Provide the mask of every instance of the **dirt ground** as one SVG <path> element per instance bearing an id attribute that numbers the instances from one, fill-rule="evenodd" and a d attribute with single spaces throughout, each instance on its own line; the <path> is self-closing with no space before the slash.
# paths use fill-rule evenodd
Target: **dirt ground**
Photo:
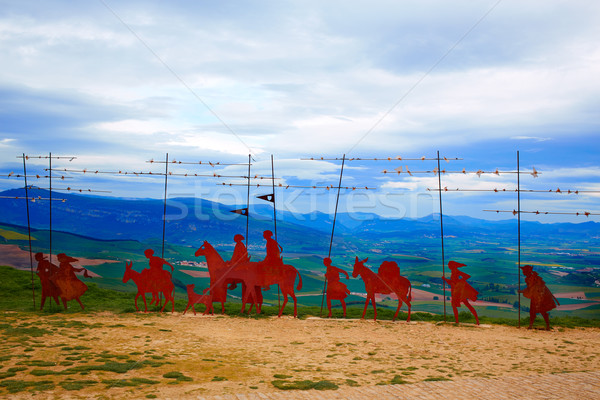
<path id="1" fill-rule="evenodd" d="M 242 317 L 166 314 L 59 314 L 42 316 L 30 314 L 3 313 L 0 322 L 4 327 L 4 339 L 0 347 L 0 374 L 16 371 L 11 379 L 30 382 L 51 380 L 53 388 L 31 392 L 27 390 L 9 394 L 7 387 L 0 388 L 0 396 L 10 395 L 19 398 L 188 398 L 206 395 L 281 391 L 276 387 L 294 386 L 300 381 L 323 382 L 330 388 L 398 383 L 413 383 L 429 380 L 458 380 L 474 377 L 515 376 L 600 370 L 600 329 L 554 329 L 550 331 L 519 329 L 513 327 L 460 325 L 415 321 L 411 323 L 380 321 L 275 318 L 253 319 Z M 123 374 L 110 369 L 119 365 L 127 367 Z M 105 365 L 98 370 L 89 367 Z"/>

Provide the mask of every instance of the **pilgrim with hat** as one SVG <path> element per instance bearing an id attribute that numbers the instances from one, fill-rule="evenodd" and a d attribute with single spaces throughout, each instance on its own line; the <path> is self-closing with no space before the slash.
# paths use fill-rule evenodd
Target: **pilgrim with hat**
<path id="1" fill-rule="evenodd" d="M 558 301 L 550 291 L 541 277 L 534 271 L 531 265 L 520 266 L 526 278 L 525 280 L 527 287 L 519 291 L 526 297 L 530 299 L 530 318 L 529 329 L 531 329 L 537 313 L 541 314 L 546 324 L 546 330 L 550 330 L 549 319 L 548 312 L 553 309 L 559 304 Z"/>
<path id="2" fill-rule="evenodd" d="M 229 261 L 229 265 L 239 265 L 248 263 L 250 261 L 250 257 L 248 255 L 247 249 L 243 242 L 245 238 L 242 234 L 237 234 L 233 237 L 236 244 L 233 253 L 231 260 Z"/>
<path id="3" fill-rule="evenodd" d="M 449 261 L 448 266 L 451 271 L 450 279 L 444 277 L 443 279 L 450 285 L 451 291 L 451 302 L 455 318 L 455 322 L 459 323 L 458 314 L 458 307 L 461 307 L 462 302 L 471 312 L 474 315 L 477 325 L 479 325 L 479 321 L 477 313 L 473 306 L 469 302 L 469 300 L 476 301 L 479 292 L 470 285 L 467 280 L 471 276 L 459 270 L 459 268 L 465 266 L 464 264 L 453 261 Z"/>
<path id="4" fill-rule="evenodd" d="M 38 262 L 37 271 L 40 281 L 42 289 L 40 310 L 43 309 L 47 297 L 50 297 L 54 299 L 57 305 L 59 304 L 58 298 L 60 295 L 60 290 L 54 282 L 53 280 L 59 269 L 57 266 L 49 262 L 46 256 L 43 253 L 39 252 L 35 254 L 35 258 Z"/>
<path id="5" fill-rule="evenodd" d="M 79 280 L 75 273 L 76 272 L 84 272 L 84 277 L 90 277 L 88 274 L 86 269 L 73 267 L 70 263 L 78 261 L 78 260 L 63 253 L 57 255 L 58 262 L 60 262 L 58 271 L 54 276 L 54 282 L 60 291 L 60 296 L 64 306 L 67 310 L 67 301 L 72 300 L 76 300 L 84 310 L 84 307 L 79 298 L 85 293 L 88 288 L 86 284 Z"/>

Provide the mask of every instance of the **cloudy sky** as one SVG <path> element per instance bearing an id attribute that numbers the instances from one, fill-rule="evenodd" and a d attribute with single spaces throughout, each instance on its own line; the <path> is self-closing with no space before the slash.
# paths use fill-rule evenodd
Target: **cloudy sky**
<path id="1" fill-rule="evenodd" d="M 271 175 L 270 154 L 274 155 L 277 180 L 286 185 L 338 185 L 340 161 L 300 161 L 307 157 L 435 157 L 438 150 L 442 156 L 462 159 L 441 164 L 447 171 L 515 171 L 517 150 L 522 170 L 540 170 L 540 176 L 521 175 L 523 189 L 600 191 L 600 40 L 600 3 L 596 1 L 432 1 L 152 1 L 89 0 L 85 1 L 0 1 L 0 173 L 22 172 L 21 154 L 78 156 L 75 161 L 55 160 L 55 167 L 108 171 L 161 171 L 165 166 L 145 161 L 170 159 L 189 161 L 245 162 L 252 153 L 254 174 Z M 377 191 L 356 191 L 343 195 L 341 209 L 413 217 L 437 212 L 436 194 L 426 189 L 438 187 L 437 177 L 430 173 L 408 175 L 405 171 L 432 171 L 436 161 L 346 162 L 343 185 L 377 187 Z M 109 190 L 117 196 L 162 197 L 161 178 L 137 178 L 66 173 L 70 187 Z M 445 212 L 497 219 L 483 209 L 516 209 L 515 193 L 462 192 L 445 194 Z M 600 213 L 599 193 L 561 194 L 522 193 L 522 210 Z M 168 196 L 190 194 L 230 202 L 243 202 L 238 191 L 224 193 L 216 184 L 235 180 L 172 178 Z M 442 174 L 442 186 L 452 189 L 515 189 L 516 174 Z M 335 199 L 330 191 L 278 189 L 278 202 L 293 211 L 330 210 Z M 243 175 L 246 167 L 214 168 L 181 166 L 172 167 L 171 172 Z M 585 222 L 586 217 L 527 217 L 544 222 L 555 220 Z M 0 189 L 17 187 L 23 183 L 13 177 L 0 179 Z M 32 172 L 43 172 L 46 161 L 30 160 Z M 381 174 L 402 166 L 403 174 Z"/>

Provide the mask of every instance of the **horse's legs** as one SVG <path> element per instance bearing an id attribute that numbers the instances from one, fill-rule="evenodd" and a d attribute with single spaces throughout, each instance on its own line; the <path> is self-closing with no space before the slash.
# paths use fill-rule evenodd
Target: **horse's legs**
<path id="1" fill-rule="evenodd" d="M 65 310 L 67 310 L 67 300 L 65 298 L 61 298 L 62 302 L 64 306 Z"/>
<path id="2" fill-rule="evenodd" d="M 346 318 L 346 304 L 344 299 L 342 299 L 340 300 L 342 305 L 343 311 L 343 317 Z"/>
<path id="3" fill-rule="evenodd" d="M 242 297 L 243 299 L 246 295 L 247 289 L 248 289 L 246 283 L 244 282 L 242 282 Z M 243 302 L 242 307 L 240 313 L 244 313 L 246 304 L 244 303 Z M 248 314 L 250 314 L 252 308 L 252 304 L 251 303 L 250 308 L 248 311 Z"/>
<path id="4" fill-rule="evenodd" d="M 283 294 L 284 296 L 284 300 L 279 312 L 278 317 L 281 317 L 284 309 L 288 301 L 288 298 L 287 293 L 284 292 Z"/>
<path id="5" fill-rule="evenodd" d="M 54 296 L 53 298 L 54 298 L 56 305 L 60 305 L 59 304 L 58 296 Z"/>
<path id="6" fill-rule="evenodd" d="M 327 299 L 327 303 L 328 311 L 329 311 L 327 317 L 328 318 L 330 318 L 332 316 L 331 301 L 328 297 Z"/>
<path id="7" fill-rule="evenodd" d="M 297 299 L 294 291 L 293 290 L 293 286 L 291 286 L 291 291 L 290 295 L 292 298 L 294 302 L 294 318 L 297 318 Z"/>
<path id="8" fill-rule="evenodd" d="M 466 300 L 465 298 L 464 303 L 467 307 L 472 313 L 474 316 L 476 320 L 476 324 L 479 325 L 479 321 L 477 313 L 473 306 L 471 305 L 467 299 Z"/>
<path id="9" fill-rule="evenodd" d="M 411 316 L 411 301 L 408 300 L 408 296 L 405 302 L 408 308 L 408 315 L 407 322 L 410 322 Z"/>
<path id="10" fill-rule="evenodd" d="M 364 319 L 370 299 L 369 295 L 367 295 L 367 296 L 363 312 L 361 319 Z"/>
<path id="11" fill-rule="evenodd" d="M 375 295 L 373 295 L 371 299 L 372 305 L 374 309 L 374 321 L 376 321 L 377 317 L 377 311 L 375 299 Z"/>
<path id="12" fill-rule="evenodd" d="M 44 295 L 42 295 L 40 310 L 42 310 L 45 302 L 46 300 L 46 296 Z"/>
<path id="13" fill-rule="evenodd" d="M 80 305 L 82 310 L 84 310 L 84 306 L 83 306 L 82 302 L 81 302 L 79 297 L 75 298 L 75 299 L 79 304 Z"/>
<path id="14" fill-rule="evenodd" d="M 397 317 L 402 304 L 402 299 L 401 301 L 400 296 L 397 295 L 398 299 L 398 303 L 396 311 L 393 317 L 393 320 L 394 322 Z"/>

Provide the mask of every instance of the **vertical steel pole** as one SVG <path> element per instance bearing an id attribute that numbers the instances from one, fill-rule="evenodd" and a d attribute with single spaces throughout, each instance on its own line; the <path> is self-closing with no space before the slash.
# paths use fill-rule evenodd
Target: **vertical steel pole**
<path id="1" fill-rule="evenodd" d="M 246 218 L 246 247 L 248 251 L 249 249 L 249 242 L 248 238 L 249 234 L 249 211 L 250 189 L 250 184 L 251 162 L 251 154 L 249 154 L 248 157 L 248 166 L 247 187 L 247 197 Z"/>
<path id="2" fill-rule="evenodd" d="M 441 173 L 440 164 L 440 160 L 439 149 L 437 152 L 438 177 L 439 200 L 440 214 L 441 243 L 442 268 L 443 270 L 443 289 L 444 317 L 444 321 L 446 321 L 446 292 L 445 269 L 445 265 L 444 242 L 443 217 L 442 198 Z"/>
<path id="3" fill-rule="evenodd" d="M 518 216 L 518 267 L 517 271 L 518 275 L 518 326 L 520 329 L 521 311 L 521 256 L 521 220 L 520 187 L 520 162 L 519 151 L 517 151 L 517 181 L 518 208 L 517 212 Z"/>
<path id="4" fill-rule="evenodd" d="M 52 154 L 50 151 L 49 156 L 49 261 L 51 264 L 52 260 Z"/>
<path id="5" fill-rule="evenodd" d="M 31 275 L 31 282 L 33 302 L 34 310 L 36 306 L 35 295 L 34 279 L 33 264 L 32 250 L 31 237 L 30 217 L 29 204 L 28 187 L 27 180 L 26 157 L 23 152 L 23 168 L 24 172 L 25 192 L 26 209 L 27 217 L 28 234 L 29 244 L 30 265 Z"/>
<path id="6" fill-rule="evenodd" d="M 338 190 L 336 200 L 336 204 L 334 214 L 334 218 L 333 222 L 329 248 L 328 255 L 329 259 L 331 256 L 332 246 L 337 215 L 338 206 L 342 180 L 345 160 L 345 155 L 344 153 L 342 160 L 340 175 L 338 186 Z M 327 284 L 327 278 L 325 277 L 323 289 L 322 294 L 322 300 L 321 304 L 320 317 L 322 317 L 323 306 L 324 304 L 324 300 Z"/>
<path id="7" fill-rule="evenodd" d="M 273 206 L 273 211 L 274 215 L 273 219 L 274 223 L 274 229 L 275 239 L 277 242 L 277 233 L 276 212 L 275 194 L 274 175 L 274 164 L 273 155 L 271 155 L 272 177 L 272 184 Z M 281 308 L 280 301 L 280 286 L 278 283 L 278 308 Z"/>
<path id="8" fill-rule="evenodd" d="M 162 243 L 161 258 L 165 259 L 164 258 L 165 239 L 166 223 L 166 203 L 167 199 L 168 165 L 168 153 L 166 153 L 165 172 L 164 198 L 163 207 L 163 222 L 162 239 Z"/>

